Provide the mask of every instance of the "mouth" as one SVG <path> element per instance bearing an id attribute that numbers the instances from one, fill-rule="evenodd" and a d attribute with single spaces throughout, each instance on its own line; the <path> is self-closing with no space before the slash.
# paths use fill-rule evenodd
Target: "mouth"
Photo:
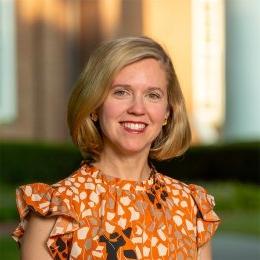
<path id="1" fill-rule="evenodd" d="M 123 121 L 125 122 L 120 122 L 120 124 L 126 131 L 134 133 L 140 133 L 144 132 L 144 131 L 148 124 L 141 122 L 137 122 Z"/>

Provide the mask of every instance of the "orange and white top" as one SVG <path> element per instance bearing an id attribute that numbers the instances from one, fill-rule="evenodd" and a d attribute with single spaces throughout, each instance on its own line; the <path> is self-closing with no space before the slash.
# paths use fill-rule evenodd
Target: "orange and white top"
<path id="1" fill-rule="evenodd" d="M 41 216 L 50 217 L 57 217 L 56 222 L 50 233 L 47 243 L 51 256 L 55 259 L 154 259 L 197 259 L 198 249 L 212 237 L 218 226 L 220 220 L 213 210 L 214 204 L 214 198 L 206 193 L 204 188 L 193 184 L 188 185 L 157 172 L 144 181 L 138 181 L 126 180 L 106 175 L 92 165 L 84 164 L 69 177 L 53 185 L 37 183 L 22 186 L 17 189 L 17 204 L 21 220 L 20 224 L 13 233 L 13 237 L 18 241 L 26 231 L 26 216 L 32 211 Z"/>

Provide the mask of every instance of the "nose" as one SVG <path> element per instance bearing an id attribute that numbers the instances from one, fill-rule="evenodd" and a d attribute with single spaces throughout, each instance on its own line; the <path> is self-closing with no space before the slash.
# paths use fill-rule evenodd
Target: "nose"
<path id="1" fill-rule="evenodd" d="M 134 96 L 132 100 L 130 105 L 128 109 L 128 112 L 129 114 L 138 115 L 136 116 L 140 115 L 144 115 L 145 113 L 145 106 L 144 101 L 142 96 Z"/>

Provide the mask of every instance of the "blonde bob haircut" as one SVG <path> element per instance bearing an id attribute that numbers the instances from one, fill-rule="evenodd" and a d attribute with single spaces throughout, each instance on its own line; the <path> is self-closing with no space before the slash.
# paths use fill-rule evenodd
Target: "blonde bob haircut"
<path id="1" fill-rule="evenodd" d="M 156 160 L 165 160 L 182 155 L 189 148 L 191 137 L 191 133 L 182 92 L 171 60 L 162 46 L 149 37 L 125 37 L 105 42 L 94 51 L 76 83 L 69 100 L 67 117 L 70 133 L 74 144 L 78 146 L 84 158 L 98 160 L 99 156 L 103 149 L 103 140 L 101 131 L 98 122 L 94 122 L 91 118 L 91 114 L 96 112 L 103 103 L 108 94 L 110 88 L 114 77 L 121 69 L 130 64 L 148 58 L 152 58 L 161 63 L 166 73 L 168 81 L 167 91 L 169 115 L 166 126 L 163 126 L 161 131 L 154 141 L 151 147 L 149 157 Z"/>

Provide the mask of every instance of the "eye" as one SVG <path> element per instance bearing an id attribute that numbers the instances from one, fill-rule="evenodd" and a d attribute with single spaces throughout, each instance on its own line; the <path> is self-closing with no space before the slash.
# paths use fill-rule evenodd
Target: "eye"
<path id="1" fill-rule="evenodd" d="M 160 94 L 155 92 L 152 92 L 148 94 L 148 97 L 153 100 L 158 100 L 162 97 L 161 96 Z"/>
<path id="2" fill-rule="evenodd" d="M 121 89 L 116 89 L 118 90 L 114 90 L 113 95 L 121 97 L 125 96 L 129 94 L 127 90 Z"/>
<path id="3" fill-rule="evenodd" d="M 123 97 L 128 95 L 129 93 L 130 92 L 126 89 L 122 88 L 117 88 L 113 90 L 112 94 L 117 97 Z"/>

